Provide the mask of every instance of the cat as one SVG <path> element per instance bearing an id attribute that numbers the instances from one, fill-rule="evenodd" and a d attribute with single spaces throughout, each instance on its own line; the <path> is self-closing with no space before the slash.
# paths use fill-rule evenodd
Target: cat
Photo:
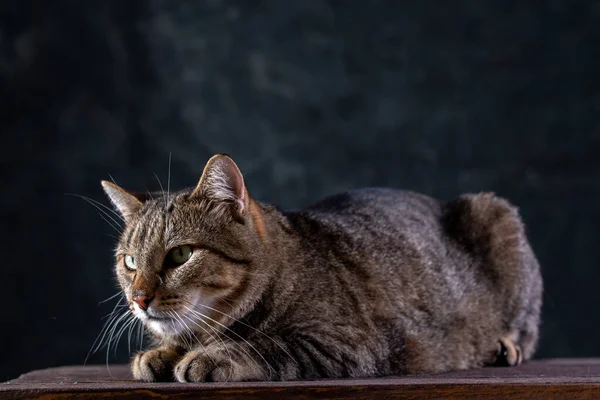
<path id="1" fill-rule="evenodd" d="M 196 187 L 171 194 L 161 192 L 153 195 L 134 193 L 102 180 L 104 190 L 126 223 L 116 249 L 116 275 L 133 314 L 143 322 L 154 340 L 154 348 L 135 354 L 130 365 L 135 380 L 194 382 L 291 380 L 370 377 L 441 372 L 493 365 L 513 366 L 531 358 L 537 346 L 543 284 L 539 264 L 527 240 L 517 208 L 491 193 L 466 194 L 446 204 L 417 193 L 383 188 L 360 189 L 333 196 L 301 211 L 287 212 L 251 199 L 239 168 L 229 156 L 220 153 L 209 160 Z"/>

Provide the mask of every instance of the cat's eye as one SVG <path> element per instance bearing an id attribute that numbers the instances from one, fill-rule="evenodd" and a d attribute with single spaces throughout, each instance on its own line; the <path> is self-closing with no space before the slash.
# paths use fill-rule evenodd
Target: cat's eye
<path id="1" fill-rule="evenodd" d="M 189 260 L 193 252 L 192 247 L 188 245 L 179 246 L 174 248 L 170 250 L 165 259 L 165 266 L 174 267 L 179 266 L 183 264 Z"/>
<path id="2" fill-rule="evenodd" d="M 124 259 L 125 265 L 125 266 L 128 270 L 132 271 L 137 269 L 135 261 L 135 258 L 129 255 L 126 255 Z"/>

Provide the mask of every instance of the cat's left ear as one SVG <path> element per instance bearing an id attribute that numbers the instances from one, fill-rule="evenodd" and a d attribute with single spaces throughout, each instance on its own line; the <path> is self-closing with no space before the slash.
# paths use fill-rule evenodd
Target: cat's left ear
<path id="1" fill-rule="evenodd" d="M 130 220 L 133 215 L 141 208 L 143 204 L 141 200 L 137 198 L 134 194 L 113 183 L 104 180 L 100 182 L 105 192 L 113 204 L 126 221 Z"/>
<path id="2" fill-rule="evenodd" d="M 201 178 L 190 197 L 204 197 L 220 205 L 230 206 L 233 212 L 233 217 L 243 222 L 243 218 L 249 207 L 249 196 L 245 186 L 242 174 L 234 161 L 228 156 L 224 154 L 217 154 L 208 161 L 205 167 Z"/>

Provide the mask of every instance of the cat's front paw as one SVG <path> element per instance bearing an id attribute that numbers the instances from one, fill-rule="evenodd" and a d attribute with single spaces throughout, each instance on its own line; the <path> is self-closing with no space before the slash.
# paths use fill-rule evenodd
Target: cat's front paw
<path id="1" fill-rule="evenodd" d="M 159 348 L 137 353 L 132 360 L 131 366 L 133 377 L 137 380 L 149 382 L 170 381 L 174 381 L 173 370 L 174 366 L 181 357 L 175 350 L 167 347 L 159 347 Z"/>
<path id="2" fill-rule="evenodd" d="M 234 357 L 235 352 L 230 353 L 225 350 L 217 350 L 209 348 L 191 351 L 184 356 L 175 367 L 174 374 L 177 381 L 182 382 L 216 382 L 239 381 L 253 381 L 266 380 L 266 376 L 262 368 L 252 359 L 248 357 Z"/>

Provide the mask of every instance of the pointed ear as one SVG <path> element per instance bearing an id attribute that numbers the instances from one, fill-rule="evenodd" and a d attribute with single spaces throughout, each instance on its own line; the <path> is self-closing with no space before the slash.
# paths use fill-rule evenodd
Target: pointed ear
<path id="1" fill-rule="evenodd" d="M 103 180 L 101 183 L 104 190 L 110 199 L 112 203 L 123 217 L 127 221 L 140 209 L 143 203 L 133 194 L 113 183 Z"/>
<path id="2" fill-rule="evenodd" d="M 249 197 L 244 182 L 242 174 L 233 160 L 228 156 L 224 154 L 217 154 L 208 161 L 199 182 L 190 197 L 204 197 L 218 204 L 231 206 L 234 217 L 239 220 L 243 220 L 243 217 L 249 206 Z"/>

